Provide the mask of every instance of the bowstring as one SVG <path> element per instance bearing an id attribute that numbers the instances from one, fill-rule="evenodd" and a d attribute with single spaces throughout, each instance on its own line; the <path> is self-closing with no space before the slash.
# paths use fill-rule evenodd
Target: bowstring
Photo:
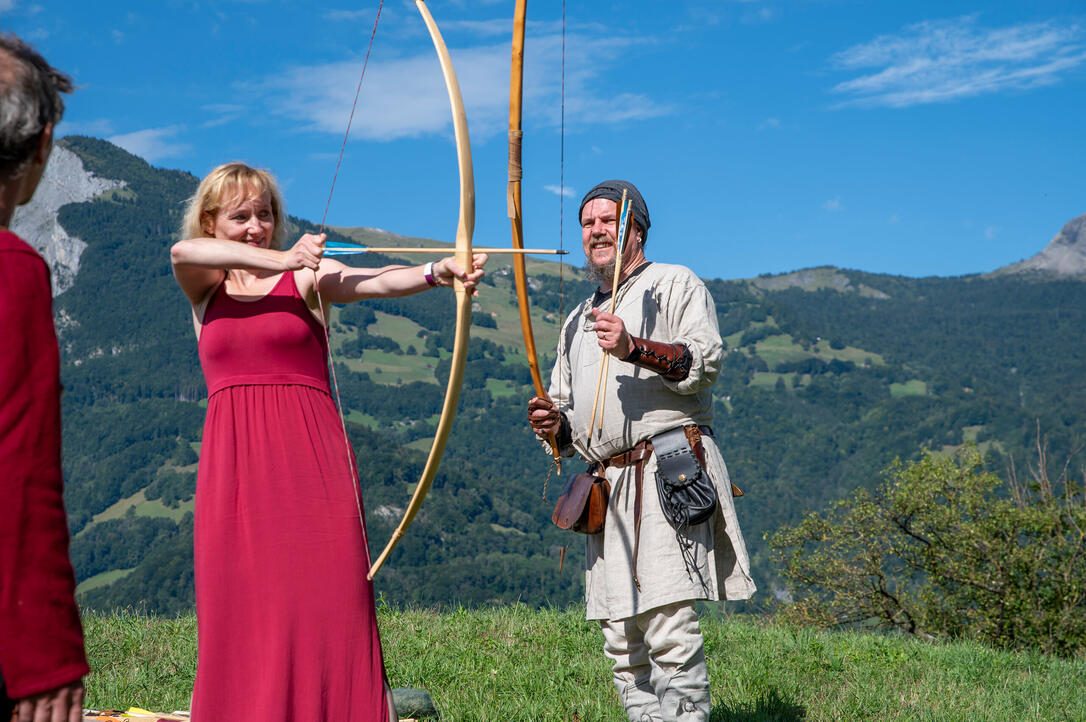
<path id="1" fill-rule="evenodd" d="M 560 175 L 559 196 L 560 202 L 559 225 L 559 232 L 560 250 L 564 252 L 564 200 L 565 196 L 564 173 L 565 116 L 566 48 L 566 0 L 562 1 L 561 59 L 560 145 Z M 565 316 L 564 309 L 564 271 L 565 263 L 562 256 L 559 256 L 559 308 L 558 321 L 559 325 L 558 364 L 564 357 L 564 338 L 563 329 Z M 558 374 L 558 396 L 562 399 L 562 381 L 563 373 Z"/>
<path id="2" fill-rule="evenodd" d="M 317 271 L 314 269 L 314 284 L 323 322 L 322 324 L 328 355 L 328 360 L 337 409 L 341 423 L 345 448 L 352 476 L 352 486 L 368 565 L 372 565 L 362 507 L 360 491 L 360 479 L 356 460 L 349 440 L 336 372 L 332 346 L 330 341 L 329 322 L 332 309 L 328 308 L 328 319 L 324 317 L 324 304 L 321 296 Z M 370 55 L 374 44 L 378 24 L 383 6 L 383 0 L 380 0 L 348 120 L 326 204 L 321 219 L 318 235 L 325 232 L 327 216 L 345 151 Z"/>

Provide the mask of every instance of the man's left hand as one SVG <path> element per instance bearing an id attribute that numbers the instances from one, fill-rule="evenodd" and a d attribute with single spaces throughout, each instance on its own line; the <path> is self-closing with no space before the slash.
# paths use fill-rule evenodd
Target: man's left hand
<path id="1" fill-rule="evenodd" d="M 631 338 L 625 328 L 623 321 L 617 316 L 602 310 L 593 308 L 591 312 L 595 320 L 595 330 L 599 345 L 605 352 L 622 359 L 630 355 L 633 348 Z"/>

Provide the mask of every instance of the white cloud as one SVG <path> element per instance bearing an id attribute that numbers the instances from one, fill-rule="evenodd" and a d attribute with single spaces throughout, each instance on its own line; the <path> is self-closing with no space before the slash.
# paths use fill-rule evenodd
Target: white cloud
<path id="1" fill-rule="evenodd" d="M 0 13 L 11 11 L 15 7 L 16 3 L 15 0 L 0 0 Z"/>
<path id="2" fill-rule="evenodd" d="M 897 224 L 900 220 L 899 214 L 895 212 L 889 217 L 888 222 L 890 224 Z"/>
<path id="3" fill-rule="evenodd" d="M 984 234 L 986 239 L 991 240 L 995 238 L 1002 229 L 996 226 L 989 226 L 985 228 Z"/>
<path id="4" fill-rule="evenodd" d="M 180 156 L 192 149 L 189 144 L 172 142 L 168 140 L 183 130 L 183 126 L 170 126 L 161 128 L 147 129 L 130 133 L 115 135 L 107 138 L 108 141 L 147 161 L 152 163 L 164 158 Z"/>
<path id="5" fill-rule="evenodd" d="M 386 61 L 369 61 L 350 137 L 357 139 L 387 140 L 448 132 L 451 122 L 446 91 L 436 56 L 430 50 Z M 565 114 L 567 130 L 573 125 L 613 125 L 669 114 L 674 110 L 640 93 L 601 94 L 599 80 L 631 45 L 649 41 L 632 38 L 581 39 L 567 37 Z M 258 90 L 270 111 L 299 122 L 303 130 L 343 134 L 362 66 L 359 59 L 318 65 L 296 66 L 275 72 Z M 508 122 L 509 46 L 505 41 L 450 50 L 469 118 L 472 137 L 486 137 L 505 131 Z M 555 34 L 532 38 L 532 54 L 525 59 L 525 104 L 537 109 L 532 122 L 556 126 L 560 123 L 561 91 L 561 36 Z M 487 30 L 489 23 L 464 25 L 476 35 Z M 501 21 L 508 32 L 508 21 Z"/>
<path id="6" fill-rule="evenodd" d="M 567 186 L 563 188 L 557 185 L 549 184 L 542 187 L 547 191 L 555 195 L 572 198 L 576 197 L 575 191 L 571 187 Z"/>
<path id="7" fill-rule="evenodd" d="M 760 123 L 757 129 L 760 131 L 768 129 L 775 129 L 780 128 L 781 124 L 780 120 L 774 117 L 770 117 Z"/>
<path id="8" fill-rule="evenodd" d="M 202 106 L 202 110 L 206 111 L 213 116 L 201 124 L 201 127 L 206 128 L 214 127 L 231 122 L 242 116 L 246 106 L 238 104 L 224 104 L 211 104 Z"/>
<path id="9" fill-rule="evenodd" d="M 841 212 L 844 208 L 839 196 L 832 199 L 828 200 L 822 204 L 823 209 L 832 212 Z"/>
<path id="10" fill-rule="evenodd" d="M 1086 50 L 1082 43 L 1083 32 L 1077 25 L 1060 26 L 1053 22 L 1027 23 L 1000 28 L 984 28 L 977 25 L 977 16 L 971 15 L 955 19 L 929 21 L 908 25 L 899 35 L 884 35 L 836 54 L 831 59 L 832 64 L 845 70 L 873 71 L 836 85 L 831 91 L 851 98 L 837 106 L 885 107 L 900 108 L 920 104 L 951 101 L 962 98 L 1010 90 L 1025 90 L 1058 83 L 1062 74 L 1086 62 Z"/>

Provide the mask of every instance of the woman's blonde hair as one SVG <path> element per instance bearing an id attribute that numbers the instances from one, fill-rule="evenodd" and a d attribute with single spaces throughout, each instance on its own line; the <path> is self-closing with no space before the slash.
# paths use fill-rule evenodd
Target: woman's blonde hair
<path id="1" fill-rule="evenodd" d="M 213 170 L 202 180 L 195 193 L 188 201 L 182 222 L 181 236 L 186 239 L 206 236 L 205 219 L 209 216 L 214 217 L 223 206 L 240 197 L 247 199 L 257 197 L 265 192 L 269 194 L 275 225 L 270 244 L 273 249 L 281 249 L 286 235 L 283 200 L 277 182 L 269 172 L 238 162 L 233 162 L 221 165 Z"/>

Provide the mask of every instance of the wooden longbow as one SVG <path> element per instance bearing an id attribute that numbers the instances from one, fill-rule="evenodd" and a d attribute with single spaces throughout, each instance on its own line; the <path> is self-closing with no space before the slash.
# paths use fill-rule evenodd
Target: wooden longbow
<path id="1" fill-rule="evenodd" d="M 510 219 L 513 249 L 524 249 L 521 198 L 522 166 L 521 162 L 522 136 L 523 59 L 527 0 L 517 0 L 515 7 L 512 47 L 509 114 L 509 144 L 507 210 Z M 531 318 L 525 258 L 519 253 L 513 260 L 514 274 L 519 313 L 527 358 L 536 395 L 541 398 L 549 398 L 541 377 Z M 548 441 L 552 450 L 553 461 L 560 475 L 563 471 L 556 434 L 549 434 Z"/>
<path id="2" fill-rule="evenodd" d="M 456 324 L 455 339 L 445 399 L 434 440 L 424 469 L 408 507 L 387 545 L 372 566 L 367 576 L 372 580 L 415 517 L 431 485 L 441 460 L 457 409 L 467 355 L 472 301 L 471 295 L 457 278 L 454 282 L 456 302 Z M 473 169 L 465 109 L 449 53 L 438 28 L 424 1 L 414 0 L 427 27 L 439 58 L 452 112 L 459 170 L 460 189 L 459 219 L 456 236 L 454 257 L 462 269 L 472 269 L 473 257 L 471 242 L 474 228 L 475 200 Z"/>

